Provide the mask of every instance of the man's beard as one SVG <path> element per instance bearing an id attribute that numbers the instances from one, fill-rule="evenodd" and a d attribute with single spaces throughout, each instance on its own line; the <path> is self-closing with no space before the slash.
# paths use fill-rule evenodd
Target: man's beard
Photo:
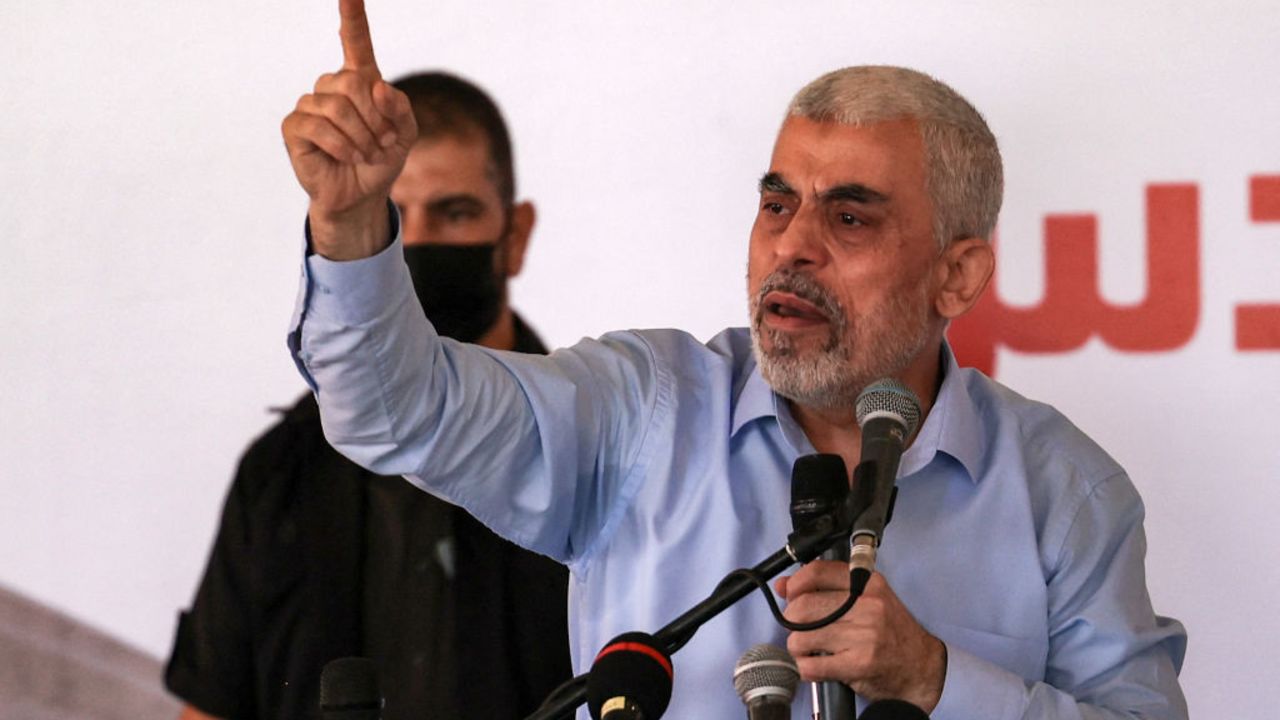
<path id="1" fill-rule="evenodd" d="M 858 395 L 868 385 L 879 378 L 897 376 L 919 354 L 929 340 L 929 320 L 928 285 L 922 281 L 908 292 L 895 294 L 887 304 L 876 308 L 868 315 L 851 321 L 839 301 L 810 275 L 786 267 L 770 274 L 750 301 L 752 346 L 757 363 L 765 380 L 779 395 L 805 406 L 823 409 L 852 408 Z M 775 290 L 788 292 L 814 305 L 828 321 L 829 336 L 815 348 L 801 347 L 790 334 L 766 327 L 763 298 Z M 762 342 L 766 337 L 769 342 L 767 351 Z"/>

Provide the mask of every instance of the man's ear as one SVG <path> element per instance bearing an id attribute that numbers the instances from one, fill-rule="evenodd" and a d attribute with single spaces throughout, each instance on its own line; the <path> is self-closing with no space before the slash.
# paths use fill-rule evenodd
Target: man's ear
<path id="1" fill-rule="evenodd" d="M 511 210 L 510 227 L 505 241 L 504 258 L 505 266 L 503 270 L 506 277 L 511 278 L 517 276 L 522 269 L 525 255 L 536 220 L 536 210 L 533 204 L 527 200 L 514 204 Z"/>
<path id="2" fill-rule="evenodd" d="M 940 315 L 949 320 L 961 316 L 973 307 L 988 283 L 994 270 L 994 253 L 989 242 L 981 238 L 965 238 L 952 242 L 939 257 L 934 271 L 938 289 L 935 298 L 935 308 Z"/>

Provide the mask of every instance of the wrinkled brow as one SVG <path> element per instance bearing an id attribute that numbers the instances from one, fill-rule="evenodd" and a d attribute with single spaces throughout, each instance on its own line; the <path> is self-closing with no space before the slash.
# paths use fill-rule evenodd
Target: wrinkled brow
<path id="1" fill-rule="evenodd" d="M 848 201 L 864 204 L 878 204 L 889 201 L 889 196 L 859 183 L 849 183 L 831 187 L 818 195 L 820 201 Z M 759 192 L 792 195 L 798 194 L 779 173 L 769 172 L 764 175 L 759 182 Z"/>
<path id="2" fill-rule="evenodd" d="M 777 193 L 793 195 L 797 194 L 777 172 L 768 172 L 759 180 L 759 193 Z"/>
<path id="3" fill-rule="evenodd" d="M 890 200 L 888 196 L 861 184 L 851 183 L 832 187 L 819 194 L 821 200 L 850 201 L 863 204 L 884 203 Z"/>

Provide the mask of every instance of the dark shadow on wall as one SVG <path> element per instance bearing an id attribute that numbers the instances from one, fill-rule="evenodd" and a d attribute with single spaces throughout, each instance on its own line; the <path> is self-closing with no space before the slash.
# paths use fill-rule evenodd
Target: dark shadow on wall
<path id="1" fill-rule="evenodd" d="M 0 586 L 0 720 L 175 720 L 180 710 L 180 704 L 163 689 L 161 661 L 53 610 Z"/>

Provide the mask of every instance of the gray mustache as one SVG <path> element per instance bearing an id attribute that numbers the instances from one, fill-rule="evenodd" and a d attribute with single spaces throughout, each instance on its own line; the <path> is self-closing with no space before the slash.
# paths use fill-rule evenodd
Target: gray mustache
<path id="1" fill-rule="evenodd" d="M 763 311 L 763 300 L 770 292 L 781 291 L 790 293 L 818 308 L 828 319 L 842 321 L 844 316 L 843 308 L 828 290 L 808 274 L 789 269 L 775 270 L 766 278 L 755 297 L 757 319 Z"/>

